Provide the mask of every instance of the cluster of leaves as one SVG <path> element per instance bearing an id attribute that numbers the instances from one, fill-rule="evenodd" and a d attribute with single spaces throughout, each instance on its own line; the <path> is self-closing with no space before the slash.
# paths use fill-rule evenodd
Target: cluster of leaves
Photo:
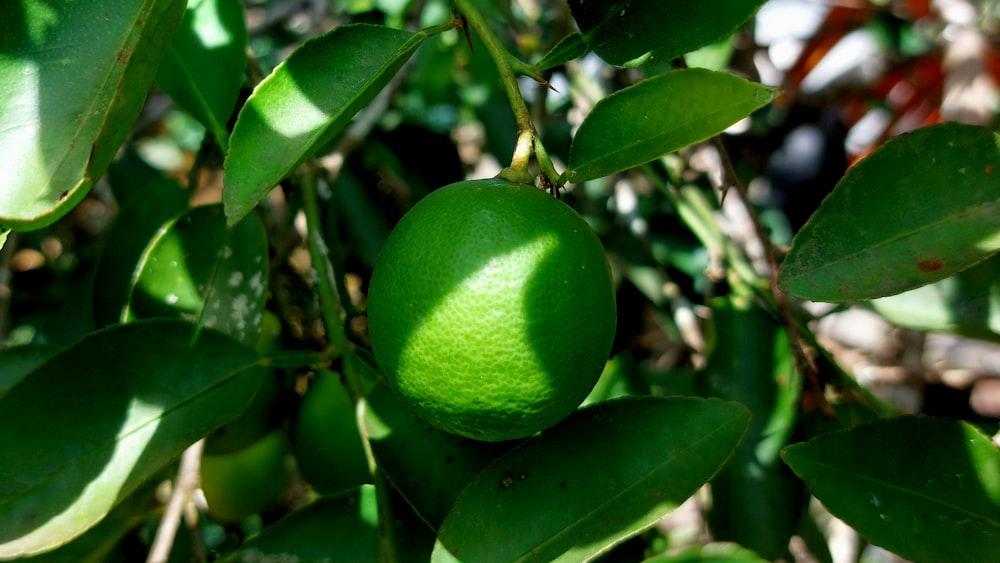
<path id="1" fill-rule="evenodd" d="M 7 164 L 0 173 L 0 243 L 73 220 L 82 202 L 105 197 L 119 208 L 92 269 L 81 336 L 69 344 L 30 343 L 0 350 L 0 558 L 97 560 L 132 549 L 168 549 L 243 559 L 283 556 L 353 560 L 586 560 L 624 552 L 633 537 L 655 561 L 786 558 L 790 537 L 800 535 L 819 559 L 830 559 L 807 506 L 811 495 L 872 542 L 914 560 L 988 560 L 1000 543 L 1000 455 L 988 437 L 964 421 L 900 416 L 865 392 L 823 353 L 797 300 L 881 303 L 911 289 L 969 298 L 947 289 L 957 276 L 980 276 L 972 292 L 990 291 L 992 277 L 977 273 L 997 250 L 998 137 L 982 127 L 943 122 L 893 138 L 849 170 L 780 261 L 762 227 L 763 267 L 719 225 L 716 187 L 672 154 L 715 137 L 774 101 L 778 89 L 720 70 L 686 67 L 693 51 L 726 45 L 764 1 L 571 1 L 551 8 L 568 29 L 471 0 L 346 8 L 343 21 L 282 55 L 264 52 L 249 61 L 245 7 L 237 0 L 113 0 L 55 5 L 38 0 L 14 6 L 0 37 L 0 143 Z M 465 175 L 457 154 L 426 157 L 446 132 L 472 121 L 486 127 L 486 153 L 515 156 L 503 173 L 557 188 L 573 184 L 564 199 L 595 223 L 621 276 L 620 304 L 638 293 L 652 305 L 664 331 L 680 330 L 662 318 L 711 292 L 707 363 L 665 373 L 639 369 L 633 352 L 621 344 L 586 405 L 556 426 L 518 443 L 484 444 L 444 434 L 411 415 L 380 382 L 363 331 L 363 281 L 393 220 L 426 191 Z M 139 158 L 137 124 L 151 90 L 164 93 L 205 133 L 186 188 Z M 709 483 L 711 544 L 681 551 L 648 529 Z M 188 503 L 193 489 L 182 486 L 194 458 L 209 511 L 171 542 L 180 514 L 153 501 L 156 483 L 172 479 L 178 507 Z M 678 228 L 627 228 L 606 212 L 621 181 L 642 192 L 643 219 L 667 219 Z M 536 113 L 527 112 L 518 75 L 546 84 L 564 78 L 574 95 L 537 94 Z M 994 327 L 955 319 L 946 299 L 924 309 L 971 333 L 995 335 Z M 522 58 L 515 57 L 496 34 L 500 22 L 520 22 Z M 213 172 L 222 179 L 212 204 L 192 205 L 193 195 Z M 607 82 L 580 69 L 599 60 L 616 72 Z M 590 102 L 583 121 L 571 123 L 571 105 Z M 305 249 L 310 265 L 296 269 L 292 247 Z M 623 305 L 622 333 L 638 324 Z M 725 179 L 747 203 L 734 170 Z M 713 260 L 722 261 L 723 275 L 705 275 Z"/>

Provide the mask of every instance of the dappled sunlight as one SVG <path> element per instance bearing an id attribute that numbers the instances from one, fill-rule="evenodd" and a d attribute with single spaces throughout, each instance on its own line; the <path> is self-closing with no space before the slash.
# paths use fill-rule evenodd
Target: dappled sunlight
<path id="1" fill-rule="evenodd" d="M 508 380 L 494 381 L 476 375 L 476 371 L 493 372 L 499 364 L 528 373 L 545 372 L 545 366 L 534 351 L 537 343 L 529 342 L 529 327 L 533 315 L 545 315 L 545 311 L 530 310 L 529 292 L 533 289 L 527 280 L 511 276 L 512 272 L 522 272 L 525 264 L 541 264 L 559 249 L 560 241 L 554 233 L 546 233 L 505 252 L 491 257 L 478 270 L 471 272 L 454 287 L 425 315 L 410 337 L 410 341 L 419 342 L 419 347 L 407 346 L 400 360 L 400 370 L 429 371 L 438 373 L 429 386 L 413 391 L 422 395 L 439 395 L 458 412 L 481 408 L 492 410 L 511 401 L 519 402 L 528 395 L 542 400 L 554 391 L 539 380 L 531 389 L 512 387 Z M 436 384 L 440 380 L 455 381 L 456 388 L 464 387 L 464 382 L 478 381 L 473 392 L 463 395 L 460 401 L 454 401 L 455 388 L 442 389 Z M 440 350 L 454 350 L 454 362 L 442 361 Z"/>

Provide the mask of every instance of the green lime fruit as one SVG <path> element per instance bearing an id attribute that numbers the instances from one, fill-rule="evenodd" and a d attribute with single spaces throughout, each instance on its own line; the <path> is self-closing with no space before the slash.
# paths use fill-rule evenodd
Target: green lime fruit
<path id="1" fill-rule="evenodd" d="M 208 505 L 208 513 L 218 520 L 229 522 L 237 522 L 249 516 L 276 506 L 292 482 L 284 462 L 291 449 L 282 430 L 274 430 L 242 450 L 222 455 L 203 455 L 201 470 L 201 487 Z"/>
<path id="2" fill-rule="evenodd" d="M 304 396 L 297 417 L 293 437 L 293 449 L 303 478 L 320 494 L 329 494 L 372 482 L 363 442 L 358 427 L 354 404 L 338 373 L 321 369 L 316 375 Z"/>
<path id="3" fill-rule="evenodd" d="M 613 278 L 602 244 L 588 224 L 570 207 L 533 186 L 494 179 L 459 182 L 436 190 L 415 205 L 391 232 L 374 267 L 368 295 L 369 332 L 375 356 L 391 387 L 422 419 L 445 431 L 485 442 L 522 438 L 555 424 L 577 408 L 597 381 L 608 358 L 617 325 Z"/>

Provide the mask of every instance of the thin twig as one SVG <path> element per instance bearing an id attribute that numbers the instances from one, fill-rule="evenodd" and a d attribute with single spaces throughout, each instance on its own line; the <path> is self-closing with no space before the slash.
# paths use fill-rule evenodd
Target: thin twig
<path id="1" fill-rule="evenodd" d="M 9 316 L 12 293 L 11 280 L 12 276 L 10 266 L 11 261 L 17 246 L 17 232 L 9 232 L 6 241 L 0 249 L 0 349 L 3 349 L 6 345 L 9 328 Z"/>
<path id="2" fill-rule="evenodd" d="M 147 563 L 164 563 L 168 560 L 184 510 L 185 506 L 190 503 L 194 492 L 199 485 L 201 461 L 204 448 L 204 438 L 191 446 L 183 453 L 171 497 L 160 523 L 147 559 Z"/>
<path id="3" fill-rule="evenodd" d="M 745 185 L 737 174 L 721 137 L 716 135 L 712 141 L 720 157 L 723 169 L 723 182 L 735 189 L 749 216 L 757 238 L 762 246 L 769 269 L 767 276 L 774 303 L 784 322 L 794 355 L 797 368 L 809 381 L 817 391 L 822 389 L 817 366 L 804 340 L 800 337 L 797 323 L 786 294 L 778 287 L 778 272 L 777 251 L 761 222 Z M 821 408 L 828 412 L 832 412 L 832 407 L 824 401 L 820 401 Z"/>

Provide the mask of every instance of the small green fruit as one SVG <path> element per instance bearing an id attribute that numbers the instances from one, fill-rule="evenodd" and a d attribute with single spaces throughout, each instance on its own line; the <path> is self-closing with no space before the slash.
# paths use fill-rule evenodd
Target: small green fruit
<path id="1" fill-rule="evenodd" d="M 461 182 L 441 188 L 424 198 L 401 220 L 387 240 L 376 263 L 369 288 L 368 321 L 374 354 L 388 381 L 404 403 L 429 422 L 445 431 L 480 440 L 495 441 L 522 438 L 556 423 L 577 408 L 597 381 L 607 360 L 615 333 L 616 309 L 613 280 L 602 244 L 587 223 L 570 207 L 533 186 L 495 179 Z"/>
<path id="2" fill-rule="evenodd" d="M 318 492 L 325 494 L 339 491 L 372 482 L 361 436 L 358 427 L 353 403 L 338 373 L 327 371 L 319 371 L 304 396 L 298 415 L 293 437 L 293 447 L 302 477 Z"/>
<path id="3" fill-rule="evenodd" d="M 251 515 L 257 514 L 276 505 L 291 483 L 286 466 L 286 457 L 289 452 L 288 440 L 282 431 L 274 430 L 248 447 L 233 453 L 203 456 L 201 471 L 201 488 L 205 495 L 209 514 L 220 521 L 237 522 Z"/>

